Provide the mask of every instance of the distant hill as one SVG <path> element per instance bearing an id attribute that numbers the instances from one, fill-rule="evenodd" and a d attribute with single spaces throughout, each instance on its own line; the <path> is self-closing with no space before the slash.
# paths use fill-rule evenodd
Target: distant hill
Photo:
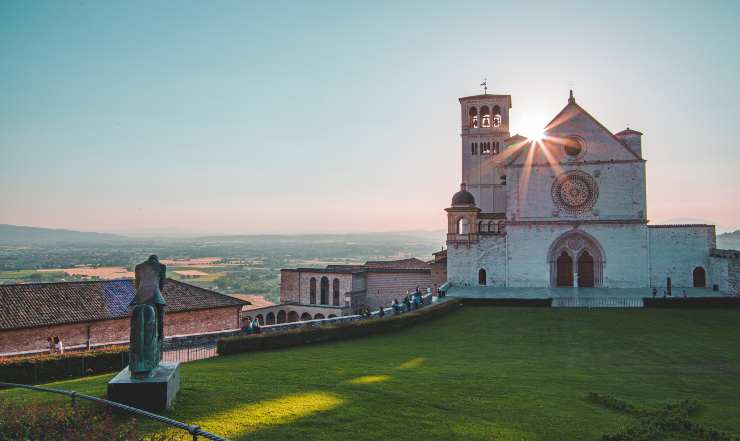
<path id="1" fill-rule="evenodd" d="M 717 247 L 721 249 L 729 249 L 740 250 L 740 230 L 736 230 L 736 231 L 720 234 L 717 237 Z"/>
<path id="2" fill-rule="evenodd" d="M 63 243 L 68 244 L 87 244 L 104 243 L 114 241 L 120 241 L 126 239 L 126 237 L 112 234 L 108 234 L 89 232 L 83 232 L 70 230 L 30 227 L 0 224 L 0 245 L 40 245 L 59 244 Z"/>

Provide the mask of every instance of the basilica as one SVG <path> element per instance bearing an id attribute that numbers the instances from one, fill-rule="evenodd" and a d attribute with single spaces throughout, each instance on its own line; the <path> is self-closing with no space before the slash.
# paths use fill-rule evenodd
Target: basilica
<path id="1" fill-rule="evenodd" d="M 660 289 L 669 291 L 679 288 L 704 288 L 708 291 L 737 293 L 738 251 L 715 249 L 715 226 L 702 224 L 682 225 L 650 225 L 646 200 L 646 162 L 643 155 L 642 133 L 629 128 L 614 134 L 577 103 L 571 91 L 566 105 L 546 126 L 541 137 L 527 138 L 509 133 L 509 122 L 512 100 L 510 95 L 484 94 L 460 98 L 462 185 L 446 209 L 448 221 L 447 246 L 447 287 L 512 288 L 516 287 L 539 288 L 575 287 Z"/>

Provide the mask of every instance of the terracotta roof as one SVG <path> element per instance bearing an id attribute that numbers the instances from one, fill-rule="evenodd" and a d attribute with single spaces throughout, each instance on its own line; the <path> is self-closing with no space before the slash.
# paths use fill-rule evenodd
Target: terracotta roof
<path id="1" fill-rule="evenodd" d="M 117 280 L 0 285 L 0 330 L 6 330 L 124 318 L 130 315 L 129 305 L 135 295 L 133 280 Z M 213 291 L 170 279 L 167 279 L 162 295 L 167 303 L 166 312 L 178 312 L 234 306 L 242 306 L 249 303 Z"/>
<path id="2" fill-rule="evenodd" d="M 364 264 L 366 268 L 389 269 L 428 269 L 428 264 L 420 259 L 414 258 L 405 259 L 390 261 L 368 261 Z"/>
<path id="3" fill-rule="evenodd" d="M 229 294 L 229 296 L 242 300 L 250 304 L 244 306 L 241 310 L 251 310 L 266 307 L 273 306 L 276 304 L 273 302 L 268 300 L 262 296 L 258 295 L 240 294 Z"/>

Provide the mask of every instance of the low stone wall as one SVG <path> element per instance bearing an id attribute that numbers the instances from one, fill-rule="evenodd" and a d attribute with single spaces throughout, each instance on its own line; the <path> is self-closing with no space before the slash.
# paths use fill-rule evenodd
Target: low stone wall
<path id="1" fill-rule="evenodd" d="M 679 308 L 686 309 L 709 308 L 719 308 L 723 309 L 730 308 L 740 309 L 740 297 L 704 297 L 700 298 L 647 298 L 643 299 L 645 308 Z"/>

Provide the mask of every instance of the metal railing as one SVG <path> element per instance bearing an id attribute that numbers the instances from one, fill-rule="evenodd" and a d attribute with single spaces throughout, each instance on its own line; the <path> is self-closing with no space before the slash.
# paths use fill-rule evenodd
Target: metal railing
<path id="1" fill-rule="evenodd" d="M 553 297 L 552 307 L 567 308 L 599 309 L 604 308 L 644 308 L 643 299 L 639 297 Z"/>
<path id="2" fill-rule="evenodd" d="M 190 425 L 150 412 L 130 406 L 96 397 L 91 396 L 72 391 L 62 390 L 22 384 L 0 382 L 0 388 L 11 388 L 15 387 L 28 389 L 32 391 L 53 393 L 68 396 L 71 400 L 71 404 L 74 410 L 77 406 L 77 400 L 80 399 L 102 404 L 124 411 L 134 415 L 145 417 L 188 432 L 192 435 L 192 440 L 197 441 L 200 437 L 215 441 L 230 441 L 227 439 L 203 430 L 198 426 Z"/>
<path id="3" fill-rule="evenodd" d="M 329 324 L 344 323 L 367 319 L 363 315 L 355 314 L 356 315 L 341 316 L 329 318 L 317 319 L 266 325 L 260 325 L 260 332 L 272 332 L 314 326 L 319 326 Z M 433 294 L 428 293 L 421 296 L 422 302 L 418 309 L 422 308 L 433 303 Z M 395 314 L 393 307 L 383 308 L 384 316 L 391 316 Z M 370 317 L 380 317 L 380 310 L 371 311 Z"/>
<path id="4" fill-rule="evenodd" d="M 173 348 L 163 351 L 162 356 L 162 361 L 173 362 L 187 362 L 210 358 L 218 356 L 216 343 L 194 346 L 186 346 L 175 348 Z"/>

